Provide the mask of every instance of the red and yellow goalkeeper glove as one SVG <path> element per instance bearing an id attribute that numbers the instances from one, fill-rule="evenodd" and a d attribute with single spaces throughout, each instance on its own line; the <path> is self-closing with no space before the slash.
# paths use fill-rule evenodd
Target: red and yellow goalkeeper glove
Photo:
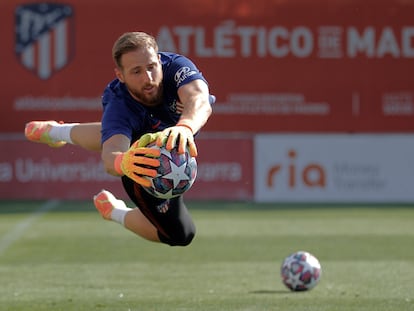
<path id="1" fill-rule="evenodd" d="M 156 144 L 160 147 L 164 145 L 167 150 L 172 150 L 178 142 L 178 152 L 181 154 L 185 153 L 186 148 L 188 145 L 189 152 L 192 157 L 196 157 L 198 153 L 196 145 L 194 140 L 193 131 L 190 126 L 185 123 L 179 123 L 175 126 L 167 128 L 161 132 L 158 132 Z"/>
<path id="2" fill-rule="evenodd" d="M 160 155 L 160 151 L 161 150 L 139 146 L 144 143 L 138 140 L 127 151 L 116 156 L 114 163 L 115 171 L 121 175 L 125 175 L 130 178 L 137 183 L 145 187 L 150 187 L 151 183 L 145 176 L 153 177 L 157 177 L 157 172 L 156 168 L 160 166 L 160 162 L 158 158 Z"/>

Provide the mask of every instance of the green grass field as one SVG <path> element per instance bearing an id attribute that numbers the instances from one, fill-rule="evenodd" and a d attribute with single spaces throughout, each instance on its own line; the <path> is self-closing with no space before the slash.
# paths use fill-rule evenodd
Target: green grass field
<path id="1" fill-rule="evenodd" d="M 414 206 L 335 206 L 278 206 L 244 203 L 207 203 L 187 202 L 198 227 L 197 237 L 189 247 L 176 248 L 144 241 L 116 224 L 102 220 L 90 202 L 17 202 L 1 201 L 0 206 L 0 311 L 70 310 L 165 311 L 246 311 L 291 310 L 324 311 L 347 310 L 397 311 L 414 310 Z M 280 282 L 279 269 L 283 258 L 295 250 L 306 250 L 316 255 L 322 264 L 323 272 L 321 281 L 316 288 L 308 292 L 292 293 Z"/>

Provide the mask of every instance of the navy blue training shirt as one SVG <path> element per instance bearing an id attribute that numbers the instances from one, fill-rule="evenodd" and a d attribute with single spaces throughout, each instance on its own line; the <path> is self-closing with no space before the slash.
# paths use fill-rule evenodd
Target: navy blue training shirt
<path id="1" fill-rule="evenodd" d="M 144 134 L 160 131 L 168 127 L 173 126 L 178 122 L 180 115 L 176 109 L 176 104 L 179 99 L 177 91 L 179 87 L 195 80 L 200 79 L 208 83 L 193 62 L 184 56 L 174 53 L 160 52 L 163 75 L 163 103 L 156 107 L 146 107 L 134 99 L 129 93 L 124 83 L 116 79 L 109 83 L 105 89 L 102 98 L 103 109 L 102 124 L 102 143 L 117 133 L 129 137 L 133 143 Z M 214 97 L 210 95 L 210 102 L 214 103 Z"/>

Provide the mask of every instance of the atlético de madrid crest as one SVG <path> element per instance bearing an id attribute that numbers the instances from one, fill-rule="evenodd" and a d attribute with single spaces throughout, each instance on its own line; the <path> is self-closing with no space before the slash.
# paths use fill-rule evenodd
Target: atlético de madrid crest
<path id="1" fill-rule="evenodd" d="M 74 13 L 72 7 L 68 5 L 55 3 L 31 3 L 18 6 L 15 11 L 15 24 L 16 34 L 15 51 L 20 62 L 24 67 L 37 75 L 40 79 L 44 80 L 49 79 L 52 75 L 66 66 L 72 58 L 74 54 Z"/>

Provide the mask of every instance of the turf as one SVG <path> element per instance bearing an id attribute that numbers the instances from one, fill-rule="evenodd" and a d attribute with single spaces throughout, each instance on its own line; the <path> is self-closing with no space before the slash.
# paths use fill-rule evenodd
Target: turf
<path id="1" fill-rule="evenodd" d="M 270 310 L 321 311 L 350 310 L 395 311 L 414 310 L 414 206 L 298 206 L 262 205 L 250 203 L 188 202 L 198 229 L 197 236 L 191 245 L 184 248 L 172 247 L 144 241 L 114 223 L 102 221 L 89 202 L 52 202 L 51 210 L 43 210 L 45 202 L 17 202 L 1 201 L 0 206 L 0 310 L 14 311 L 27 310 L 55 310 L 195 311 L 266 311 Z M 284 257 L 296 250 L 308 250 L 319 258 L 323 269 L 322 279 L 315 289 L 308 292 L 292 293 L 280 282 L 279 269 Z"/>

